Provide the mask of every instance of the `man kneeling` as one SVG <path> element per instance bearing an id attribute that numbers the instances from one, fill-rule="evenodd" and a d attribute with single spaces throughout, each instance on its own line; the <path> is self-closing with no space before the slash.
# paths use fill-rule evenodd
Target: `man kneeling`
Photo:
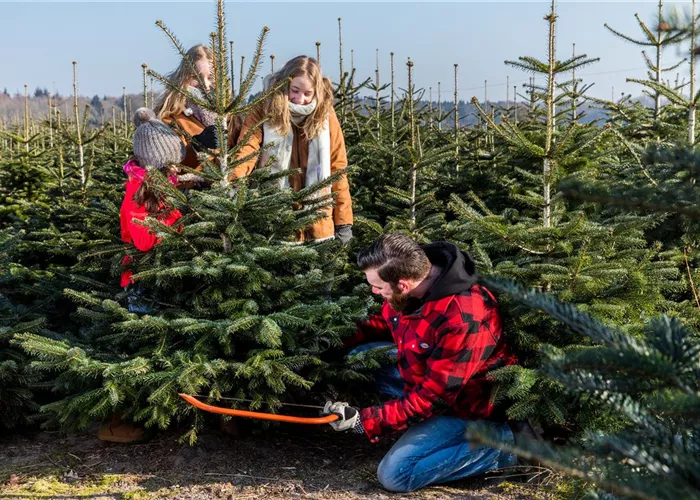
<path id="1" fill-rule="evenodd" d="M 402 234 L 392 233 L 382 236 L 358 255 L 358 264 L 374 292 L 385 299 L 381 313 L 358 327 L 358 332 L 345 346 L 354 348 L 349 355 L 370 349 L 392 347 L 399 365 L 380 369 L 377 374 L 378 391 L 393 398 L 381 405 L 359 410 L 341 402 L 327 403 L 323 413 L 338 414 L 340 419 L 331 424 L 335 430 L 365 434 L 374 444 L 383 436 L 410 427 L 385 456 L 378 467 L 378 479 L 387 490 L 398 492 L 413 491 L 432 484 L 445 483 L 516 464 L 515 455 L 492 448 L 471 446 L 465 439 L 465 432 L 474 421 L 487 421 L 503 442 L 513 443 L 513 432 L 491 402 L 491 384 L 486 377 L 490 370 L 517 363 L 503 337 L 496 300 L 489 290 L 477 283 L 475 264 L 468 254 L 448 242 L 437 242 L 422 246 Z"/>

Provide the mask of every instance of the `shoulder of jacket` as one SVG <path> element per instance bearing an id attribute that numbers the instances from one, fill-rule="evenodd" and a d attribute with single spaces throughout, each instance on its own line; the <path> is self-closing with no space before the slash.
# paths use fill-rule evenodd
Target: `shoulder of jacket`
<path id="1" fill-rule="evenodd" d="M 177 133 L 178 127 L 182 129 L 190 135 L 196 135 L 202 132 L 205 127 L 198 119 L 193 116 L 188 116 L 183 113 L 179 113 L 178 115 L 172 115 L 165 117 L 161 120 L 172 128 L 174 128 Z"/>
<path id="2" fill-rule="evenodd" d="M 422 312 L 424 316 L 435 313 L 440 314 L 444 314 L 448 312 L 452 309 L 459 306 L 456 295 L 450 295 L 436 300 L 432 300 L 425 303 L 422 307 Z"/>
<path id="3" fill-rule="evenodd" d="M 479 319 L 486 315 L 486 311 L 492 309 L 495 305 L 495 300 L 486 301 L 491 296 L 482 293 L 482 286 L 476 285 L 469 290 L 469 293 L 450 295 L 434 301 L 430 301 L 424 304 L 422 312 L 423 316 L 430 321 L 430 318 L 444 316 L 449 321 L 445 322 L 456 326 L 460 325 L 467 316 Z"/>
<path id="4" fill-rule="evenodd" d="M 462 309 L 457 296 L 452 295 L 432 301 L 426 302 L 422 307 L 421 314 L 424 320 L 432 324 L 436 327 L 441 327 L 457 325 L 461 321 Z"/>
<path id="5" fill-rule="evenodd" d="M 139 189 L 144 180 L 131 175 L 130 174 L 127 178 L 125 185 L 125 191 L 132 194 Z"/>

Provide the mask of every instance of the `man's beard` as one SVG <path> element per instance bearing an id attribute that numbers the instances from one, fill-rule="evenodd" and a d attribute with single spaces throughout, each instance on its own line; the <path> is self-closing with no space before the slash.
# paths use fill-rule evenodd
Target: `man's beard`
<path id="1" fill-rule="evenodd" d="M 393 310 L 397 312 L 401 312 L 405 306 L 409 298 L 409 295 L 400 291 L 396 285 L 396 287 L 392 285 L 392 294 L 388 301 Z"/>

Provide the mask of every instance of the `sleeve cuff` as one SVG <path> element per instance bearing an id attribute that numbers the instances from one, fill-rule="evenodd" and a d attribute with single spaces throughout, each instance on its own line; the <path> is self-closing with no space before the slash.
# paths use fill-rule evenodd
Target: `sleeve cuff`
<path id="1" fill-rule="evenodd" d="M 359 424 L 356 424 L 355 430 L 359 426 L 363 434 L 368 438 L 371 443 L 377 443 L 381 437 L 372 431 L 375 426 L 375 423 L 372 419 L 366 420 L 366 416 L 363 420 L 363 415 L 371 411 L 372 407 L 364 408 L 360 413 Z M 365 423 L 369 423 L 370 428 L 368 429 Z M 357 431 L 358 433 L 361 431 Z"/>
<path id="2" fill-rule="evenodd" d="M 363 424 L 361 418 L 360 419 L 359 416 L 356 424 L 353 428 L 353 433 L 358 434 L 364 435 L 365 433 L 364 425 Z"/>

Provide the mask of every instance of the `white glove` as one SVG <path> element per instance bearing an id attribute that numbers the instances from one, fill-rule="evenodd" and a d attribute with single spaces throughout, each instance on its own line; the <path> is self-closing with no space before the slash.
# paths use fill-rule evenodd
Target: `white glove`
<path id="1" fill-rule="evenodd" d="M 365 432 L 357 409 L 348 405 L 348 403 L 342 402 L 334 402 L 328 401 L 322 411 L 322 415 L 328 415 L 333 414 L 337 415 L 339 419 L 330 423 L 330 426 L 337 431 L 344 431 L 353 430 L 359 433 Z"/>

